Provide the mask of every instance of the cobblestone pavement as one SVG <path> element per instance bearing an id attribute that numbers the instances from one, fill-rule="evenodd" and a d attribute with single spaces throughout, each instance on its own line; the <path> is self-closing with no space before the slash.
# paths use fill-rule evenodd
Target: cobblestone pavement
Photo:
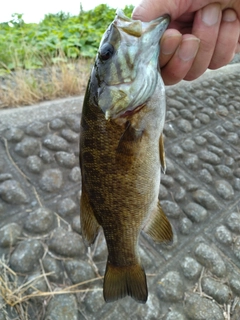
<path id="1" fill-rule="evenodd" d="M 140 250 L 144 267 L 148 276 L 149 299 L 145 305 L 138 304 L 129 297 L 114 303 L 105 304 L 102 295 L 102 282 L 107 256 L 106 246 L 101 234 L 93 248 L 87 250 L 82 242 L 79 215 L 80 173 L 78 161 L 78 148 L 81 99 L 77 98 L 42 104 L 37 107 L 0 111 L 0 259 L 0 319 L 112 319 L 217 320 L 240 320 L 240 138 L 240 64 L 235 64 L 217 72 L 206 73 L 200 80 L 167 88 L 167 117 L 164 131 L 167 160 L 167 173 L 162 176 L 160 195 L 161 203 L 174 228 L 174 242 L 172 246 L 156 244 L 145 236 L 141 237 Z M 12 307 L 18 289 L 22 288 L 21 298 L 37 291 L 47 292 L 54 291 L 53 295 L 32 297 Z M 72 288 L 81 291 L 77 293 L 56 294 L 60 290 L 79 283 L 83 285 Z M 16 294 L 7 302 L 3 299 L 9 296 L 9 291 Z M 29 316 L 21 317 L 25 309 Z"/>

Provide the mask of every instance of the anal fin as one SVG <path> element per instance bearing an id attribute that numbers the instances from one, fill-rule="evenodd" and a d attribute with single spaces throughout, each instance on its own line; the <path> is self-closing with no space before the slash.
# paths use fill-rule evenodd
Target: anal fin
<path id="1" fill-rule="evenodd" d="M 161 167 L 164 174 L 166 171 L 166 161 L 165 157 L 164 142 L 163 133 L 162 133 L 159 140 L 159 145 L 160 159 Z"/>
<path id="2" fill-rule="evenodd" d="M 100 226 L 97 221 L 94 215 L 91 205 L 90 205 L 88 196 L 84 189 L 82 187 L 82 191 L 80 203 L 80 218 L 81 222 L 82 236 L 85 243 L 89 246 L 94 243 L 95 240 L 98 234 Z"/>
<path id="3" fill-rule="evenodd" d="M 107 263 L 104 280 L 103 291 L 104 298 L 106 302 L 110 302 L 115 301 L 124 297 L 128 295 L 130 296 L 138 302 L 143 303 L 147 302 L 148 292 L 147 287 L 146 276 L 144 270 L 140 264 L 133 265 L 129 266 L 116 266 L 107 261 Z"/>
<path id="4" fill-rule="evenodd" d="M 156 208 L 152 213 L 143 229 L 143 231 L 151 237 L 154 241 L 159 242 L 171 242 L 173 239 L 173 234 L 171 225 L 161 207 L 160 203 L 158 201 L 158 204 Z"/>

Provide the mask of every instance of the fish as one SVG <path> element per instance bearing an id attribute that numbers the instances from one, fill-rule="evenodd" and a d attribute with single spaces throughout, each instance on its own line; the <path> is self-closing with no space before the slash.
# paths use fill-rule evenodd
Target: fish
<path id="1" fill-rule="evenodd" d="M 115 18 L 103 35 L 86 90 L 83 105 L 80 130 L 80 160 L 82 187 L 80 202 L 80 215 L 82 235 L 84 241 L 87 246 L 91 246 L 102 228 L 106 242 L 108 254 L 103 284 L 103 296 L 106 302 L 111 302 L 129 296 L 141 303 L 146 303 L 148 296 L 148 291 L 145 271 L 141 263 L 139 252 L 139 239 L 141 232 L 145 232 L 149 237 L 158 242 L 171 242 L 173 237 L 172 227 L 161 207 L 158 197 L 159 193 L 161 169 L 164 171 L 166 167 L 163 140 L 163 130 L 166 106 L 164 84 L 162 80 L 158 61 L 160 46 L 160 39 L 170 20 L 168 14 L 149 22 L 143 22 L 126 17 L 122 11 L 118 8 Z"/>

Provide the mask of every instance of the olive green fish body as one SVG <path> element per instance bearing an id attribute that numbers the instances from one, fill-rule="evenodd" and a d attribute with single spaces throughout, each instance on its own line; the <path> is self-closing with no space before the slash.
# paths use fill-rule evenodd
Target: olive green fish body
<path id="1" fill-rule="evenodd" d="M 138 102 L 135 108 L 126 103 L 129 98 L 120 103 L 116 111 L 111 104 L 112 100 L 106 97 L 112 93 L 106 93 L 105 97 L 101 98 L 101 84 L 99 78 L 99 67 L 97 63 L 93 69 L 85 96 L 81 123 L 80 146 L 80 161 L 82 177 L 82 191 L 80 208 L 82 231 L 83 237 L 88 245 L 93 244 L 101 225 L 105 236 L 108 249 L 108 258 L 104 282 L 104 297 L 107 302 L 129 295 L 140 302 L 145 302 L 147 298 L 147 289 L 145 273 L 141 265 L 138 249 L 139 236 L 142 229 L 157 241 L 171 240 L 172 234 L 170 225 L 160 207 L 158 200 L 160 178 L 161 158 L 160 142 L 165 118 L 165 98 L 163 93 L 164 87 L 160 75 L 156 72 L 156 82 L 151 97 L 144 99 L 142 104 L 138 104 L 141 97 L 135 98 Z M 109 106 L 103 105 L 109 101 Z M 158 106 L 162 103 L 162 107 Z"/>

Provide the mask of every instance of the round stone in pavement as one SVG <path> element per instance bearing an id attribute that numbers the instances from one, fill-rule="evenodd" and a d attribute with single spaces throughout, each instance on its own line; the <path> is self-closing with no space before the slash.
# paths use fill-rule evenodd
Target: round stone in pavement
<path id="1" fill-rule="evenodd" d="M 190 257 L 185 257 L 181 263 L 181 266 L 185 277 L 189 279 L 197 279 L 200 275 L 202 267 L 196 260 Z"/>
<path id="2" fill-rule="evenodd" d="M 175 170 L 176 172 L 175 164 L 168 158 L 166 158 L 167 170 L 166 169 L 167 173 L 167 174 L 171 175 L 174 174 Z"/>
<path id="3" fill-rule="evenodd" d="M 170 150 L 170 151 L 172 154 L 174 156 L 178 158 L 183 158 L 184 156 L 184 151 L 181 147 L 177 145 L 173 145 Z"/>
<path id="4" fill-rule="evenodd" d="M 14 223 L 11 223 L 6 225 L 0 229 L 0 246 L 3 247 L 11 247 L 15 245 L 17 241 L 19 236 L 20 236 L 22 231 L 22 227 L 18 224 Z"/>
<path id="5" fill-rule="evenodd" d="M 70 114 L 66 116 L 65 115 L 65 119 L 68 126 L 74 131 L 78 133 L 80 130 L 80 119 L 79 115 L 75 114 Z"/>
<path id="6" fill-rule="evenodd" d="M 99 319 L 99 313 L 101 312 L 104 303 L 102 290 L 96 290 L 87 295 L 84 301 L 84 306 L 89 313 L 91 314 L 95 314 L 97 316 L 92 318 L 94 319 Z M 126 317 L 124 318 L 123 316 L 123 319 L 126 319 Z M 110 319 L 112 318 L 108 318 L 106 319 Z M 102 286 L 101 284 L 100 286 Z"/>
<path id="7" fill-rule="evenodd" d="M 166 319 L 167 320 L 186 320 L 185 316 L 184 316 L 180 313 L 176 311 L 170 311 L 167 316 Z"/>
<path id="8" fill-rule="evenodd" d="M 48 150 L 42 149 L 40 152 L 39 156 L 42 160 L 44 163 L 48 164 L 54 162 L 55 160 L 53 156 Z"/>
<path id="9" fill-rule="evenodd" d="M 179 111 L 179 113 L 182 117 L 183 118 L 187 120 L 192 120 L 194 119 L 194 115 L 193 114 L 190 110 L 186 109 L 183 109 Z"/>
<path id="10" fill-rule="evenodd" d="M 47 311 L 46 313 L 45 320 L 78 320 L 78 308 L 76 298 L 73 294 L 62 294 L 58 295 L 56 294 L 50 301 L 47 307 Z"/>
<path id="11" fill-rule="evenodd" d="M 222 225 L 217 227 L 215 234 L 216 239 L 221 243 L 228 246 L 232 245 L 233 241 L 233 238 L 231 232 L 225 227 L 227 226 Z"/>
<path id="12" fill-rule="evenodd" d="M 197 202 L 201 205 L 207 209 L 218 209 L 219 207 L 219 205 L 216 199 L 208 192 L 205 190 L 199 189 L 193 193 L 193 197 L 196 201 Z"/>
<path id="13" fill-rule="evenodd" d="M 191 220 L 198 223 L 204 221 L 207 217 L 207 210 L 201 206 L 195 203 L 191 202 L 187 204 L 183 210 L 190 220 Z"/>
<path id="14" fill-rule="evenodd" d="M 164 199 L 167 198 L 168 194 L 167 188 L 161 184 L 159 193 L 159 197 L 160 199 Z"/>
<path id="15" fill-rule="evenodd" d="M 30 285 L 27 291 L 27 295 L 28 293 L 29 295 L 38 290 L 39 291 L 44 292 L 48 291 L 46 282 L 42 274 L 39 271 L 32 274 L 27 278 L 26 283 L 29 282 Z M 36 300 L 40 302 L 45 300 L 46 297 L 42 296 L 37 296 L 30 299 L 32 300 Z"/>
<path id="16" fill-rule="evenodd" d="M 51 150 L 58 151 L 66 151 L 68 148 L 68 144 L 66 140 L 59 136 L 55 135 L 52 134 L 51 136 L 50 134 L 44 138 L 43 141 L 43 145 L 46 147 Z"/>
<path id="17" fill-rule="evenodd" d="M 185 299 L 185 310 L 186 314 L 188 317 L 188 319 L 195 320 L 225 320 L 222 309 L 213 301 L 195 294 L 191 294 L 190 296 Z"/>
<path id="18" fill-rule="evenodd" d="M 207 141 L 205 138 L 200 135 L 196 135 L 198 136 L 194 137 L 195 143 L 200 146 L 205 145 Z"/>
<path id="19" fill-rule="evenodd" d="M 168 217 L 173 218 L 179 218 L 180 214 L 181 214 L 181 210 L 179 206 L 175 203 L 171 201 L 165 200 L 163 201 L 161 201 L 161 205 L 164 212 L 165 212 Z"/>
<path id="20" fill-rule="evenodd" d="M 232 170 L 228 167 L 225 165 L 217 165 L 215 169 L 218 174 L 222 177 L 226 179 L 231 179 L 233 176 Z"/>
<path id="21" fill-rule="evenodd" d="M 14 271 L 22 273 L 27 273 L 33 271 L 36 265 L 39 264 L 39 260 L 42 256 L 44 252 L 43 247 L 40 241 L 38 240 L 33 239 L 29 240 L 25 240 L 20 242 L 13 252 L 10 259 L 10 265 Z"/>
<path id="22" fill-rule="evenodd" d="M 232 290 L 239 298 L 240 296 L 240 274 L 238 273 L 233 273 L 231 276 L 229 283 Z"/>
<path id="23" fill-rule="evenodd" d="M 12 127 L 12 128 L 7 129 L 4 134 L 5 138 L 9 141 L 13 142 L 17 142 L 21 141 L 24 135 L 23 129 L 22 131 L 21 129 L 16 127 Z"/>
<path id="24" fill-rule="evenodd" d="M 79 134 L 75 132 L 70 129 L 63 129 L 61 132 L 62 137 L 66 139 L 69 142 L 74 142 L 78 141 L 79 137 Z"/>
<path id="25" fill-rule="evenodd" d="M 228 286 L 221 283 L 222 282 L 217 281 L 212 278 L 207 277 L 203 277 L 202 282 L 202 288 L 205 293 L 209 296 L 213 297 L 215 301 L 216 301 L 220 304 L 228 303 L 228 302 L 231 298 L 231 291 L 230 291 Z"/>
<path id="26" fill-rule="evenodd" d="M 197 118 L 202 122 L 200 123 L 207 124 L 210 122 L 210 119 L 208 115 L 204 113 L 198 113 Z"/>
<path id="27" fill-rule="evenodd" d="M 199 262 L 206 267 L 209 268 L 212 273 L 218 277 L 222 277 L 226 275 L 226 267 L 224 262 L 221 257 L 216 250 L 209 246 L 204 243 L 200 243 L 196 248 L 195 251 L 195 255 L 198 261 Z"/>
<path id="28" fill-rule="evenodd" d="M 196 170 L 198 169 L 200 165 L 199 160 L 197 156 L 198 155 L 190 154 L 192 155 L 187 155 L 184 160 L 184 162 L 186 166 L 187 167 L 192 170 Z"/>
<path id="29" fill-rule="evenodd" d="M 238 260 L 239 262 L 240 260 L 240 238 L 239 236 L 237 237 L 236 238 L 234 242 L 233 248 L 233 252 L 235 256 Z"/>
<path id="30" fill-rule="evenodd" d="M 0 183 L 6 180 L 12 180 L 13 179 L 12 174 L 8 173 L 0 173 Z"/>
<path id="31" fill-rule="evenodd" d="M 234 195 L 234 191 L 231 185 L 227 181 L 223 180 L 218 180 L 216 181 L 215 182 L 215 187 L 217 192 L 221 198 L 225 200 L 229 200 L 233 199 Z"/>
<path id="32" fill-rule="evenodd" d="M 80 220 L 80 216 L 79 214 L 75 216 L 74 217 L 72 220 L 72 221 L 71 225 L 73 230 L 78 233 L 81 234 L 81 227 Z"/>
<path id="33" fill-rule="evenodd" d="M 48 255 L 46 255 L 42 261 L 45 273 L 52 273 L 48 275 L 47 274 L 48 279 L 53 282 L 58 282 L 62 283 L 63 279 L 63 269 L 60 261 L 53 258 Z"/>
<path id="34" fill-rule="evenodd" d="M 65 122 L 58 118 L 53 119 L 50 123 L 50 128 L 53 130 L 57 130 L 61 129 L 65 127 Z"/>
<path id="35" fill-rule="evenodd" d="M 183 235 L 187 235 L 191 232 L 192 228 L 192 224 L 191 220 L 187 219 L 189 218 L 183 217 L 179 222 L 179 230 Z"/>
<path id="36" fill-rule="evenodd" d="M 239 234 L 240 234 L 240 214 L 237 212 L 232 212 L 227 219 L 226 223 L 228 227 L 230 230 Z"/>
<path id="37" fill-rule="evenodd" d="M 223 143 L 221 139 L 216 135 L 211 132 L 207 131 L 208 132 L 204 132 L 203 135 L 208 141 L 209 143 L 218 147 L 221 147 Z"/>
<path id="38" fill-rule="evenodd" d="M 31 155 L 38 155 L 40 151 L 40 143 L 37 139 L 30 137 L 25 137 L 21 142 L 17 143 L 17 144 L 14 151 L 22 157 L 27 157 Z"/>
<path id="39" fill-rule="evenodd" d="M 55 158 L 58 164 L 61 166 L 68 168 L 73 168 L 75 164 L 77 159 L 73 153 L 63 152 L 65 151 L 60 151 L 55 154 Z"/>
<path id="40" fill-rule="evenodd" d="M 172 124 L 165 123 L 164 128 L 164 133 L 167 137 L 172 138 L 173 138 L 177 137 L 177 133 L 175 128 L 174 128 Z"/>
<path id="41" fill-rule="evenodd" d="M 79 260 L 66 260 L 64 263 L 67 273 L 73 283 L 73 284 L 80 283 L 84 281 L 92 279 L 96 277 L 93 270 L 89 264 L 88 265 L 87 261 Z"/>
<path id="42" fill-rule="evenodd" d="M 24 204 L 28 202 L 28 198 L 18 182 L 14 180 L 6 180 L 0 184 L 0 197 L 6 202 L 10 204 L 16 204 L 14 205 L 20 204 Z"/>
<path id="43" fill-rule="evenodd" d="M 78 167 L 74 167 L 69 174 L 69 178 L 72 182 L 76 182 L 80 181 L 81 177 L 80 168 Z"/>
<path id="44" fill-rule="evenodd" d="M 165 186 L 166 187 L 170 187 L 174 184 L 174 180 L 171 176 L 164 174 L 163 176 L 162 174 L 161 180 L 161 184 Z"/>
<path id="45" fill-rule="evenodd" d="M 176 187 L 175 190 L 174 195 L 174 199 L 178 202 L 182 201 L 184 200 L 186 195 L 186 191 L 183 187 L 179 186 L 180 187 Z"/>
<path id="46" fill-rule="evenodd" d="M 203 161 L 211 164 L 216 165 L 220 164 L 221 160 L 216 154 L 206 150 L 203 150 L 199 152 L 199 158 Z"/>
<path id="47" fill-rule="evenodd" d="M 70 198 L 66 198 L 62 200 L 58 203 L 58 207 L 57 209 L 58 213 L 62 216 L 65 217 L 74 213 L 77 211 L 77 206 L 75 202 Z"/>
<path id="48" fill-rule="evenodd" d="M 82 239 L 79 234 L 76 233 L 71 231 L 68 231 L 62 228 L 58 228 L 53 231 L 52 236 L 49 241 L 49 250 L 58 255 L 61 255 L 65 257 L 72 257 L 70 258 L 79 257 L 85 253 L 85 247 L 83 243 Z"/>
<path id="49" fill-rule="evenodd" d="M 224 151 L 222 150 L 223 149 L 212 145 L 209 145 L 208 148 L 209 151 L 214 153 L 220 157 L 223 157 L 224 155 Z"/>
<path id="50" fill-rule="evenodd" d="M 30 156 L 27 158 L 26 165 L 29 171 L 33 173 L 40 173 L 42 165 L 42 161 L 41 161 L 40 157 L 36 156 L 38 155 L 32 155 L 34 156 Z"/>
<path id="51" fill-rule="evenodd" d="M 179 129 L 183 132 L 186 133 L 190 132 L 192 131 L 192 127 L 191 123 L 187 120 L 183 119 L 180 119 L 177 124 Z"/>
<path id="52" fill-rule="evenodd" d="M 34 211 L 30 212 L 28 216 L 24 225 L 24 228 L 29 232 L 33 234 L 38 233 L 36 234 L 40 234 L 45 233 L 50 231 L 53 225 L 55 219 L 54 212 L 47 208 L 43 207 L 41 207 Z"/>
<path id="53" fill-rule="evenodd" d="M 26 127 L 25 132 L 29 135 L 37 137 L 40 137 L 46 134 L 47 132 L 47 126 L 46 124 L 39 121 L 34 121 Z"/>
<path id="54" fill-rule="evenodd" d="M 158 288 L 158 293 L 159 297 L 165 301 L 172 302 L 176 302 L 182 299 L 183 297 L 184 289 L 183 282 L 181 278 L 179 273 L 174 271 L 170 271 L 160 280 L 160 284 Z"/>
<path id="55" fill-rule="evenodd" d="M 58 191 L 61 187 L 63 183 L 63 179 L 62 172 L 58 169 L 49 169 L 44 171 L 42 176 L 39 182 L 40 187 L 43 191 L 50 192 L 54 192 Z"/>

